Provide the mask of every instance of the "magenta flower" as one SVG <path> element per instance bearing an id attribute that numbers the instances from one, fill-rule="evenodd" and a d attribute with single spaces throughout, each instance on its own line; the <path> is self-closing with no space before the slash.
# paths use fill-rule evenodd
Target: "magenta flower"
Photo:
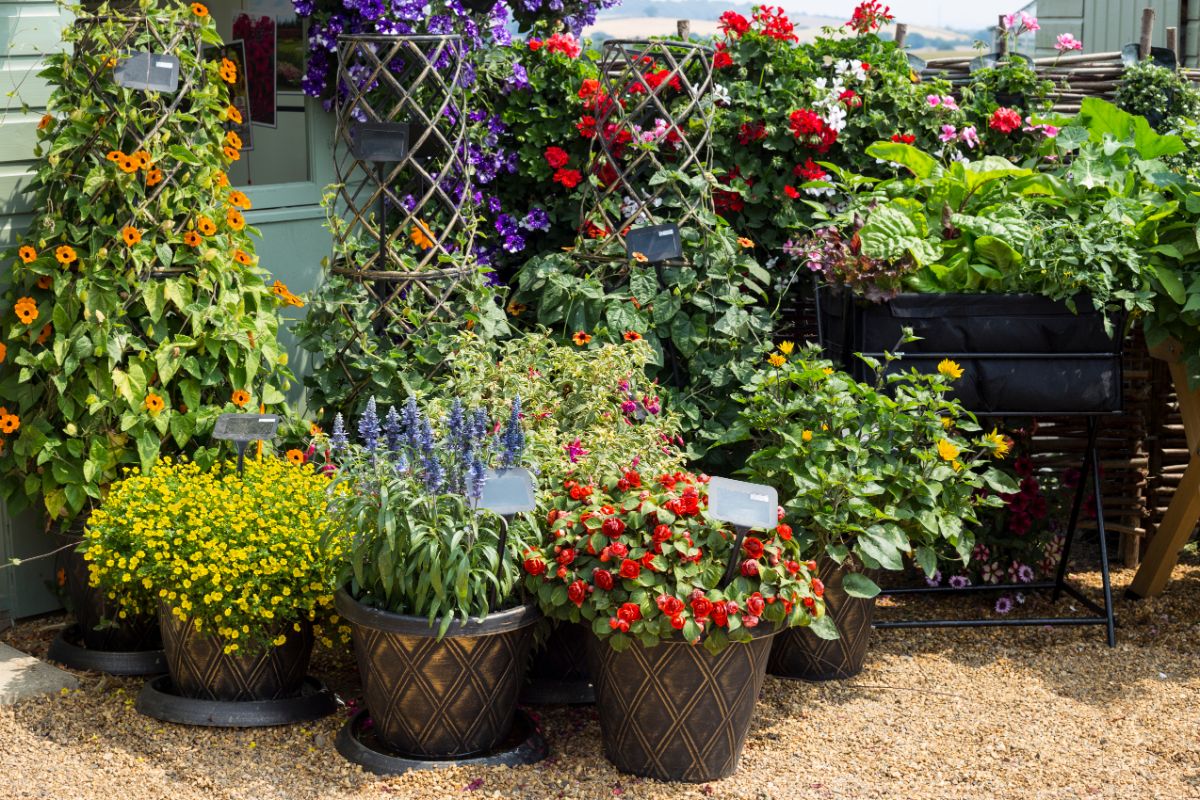
<path id="1" fill-rule="evenodd" d="M 956 127 L 952 125 L 946 124 L 941 127 L 942 132 L 939 136 L 939 139 L 943 142 L 951 142 L 957 140 L 958 134 Z"/>
<path id="2" fill-rule="evenodd" d="M 582 447 L 580 439 L 578 437 L 571 443 L 564 446 L 565 451 L 568 458 L 571 463 L 577 463 L 579 458 L 585 455 L 589 452 Z"/>
<path id="3" fill-rule="evenodd" d="M 949 95 L 941 96 L 941 103 L 943 107 L 952 110 L 959 110 L 957 104 L 953 96 Z"/>
<path id="4" fill-rule="evenodd" d="M 941 97 L 935 94 L 931 94 L 926 97 L 927 103 L 932 107 L 938 107 L 941 103 Z"/>
<path id="5" fill-rule="evenodd" d="M 1071 51 L 1077 51 L 1082 50 L 1083 46 L 1082 42 L 1078 40 L 1070 33 L 1064 33 L 1058 35 L 1056 40 L 1055 49 L 1061 53 Z"/>
<path id="6" fill-rule="evenodd" d="M 647 395 L 643 397 L 643 405 L 648 413 L 652 415 L 656 415 L 660 413 L 661 409 L 660 400 L 658 396 L 651 397 Z"/>
<path id="7" fill-rule="evenodd" d="M 972 149 L 978 145 L 979 145 L 979 140 L 975 126 L 966 126 L 959 134 L 960 138 L 967 147 Z"/>

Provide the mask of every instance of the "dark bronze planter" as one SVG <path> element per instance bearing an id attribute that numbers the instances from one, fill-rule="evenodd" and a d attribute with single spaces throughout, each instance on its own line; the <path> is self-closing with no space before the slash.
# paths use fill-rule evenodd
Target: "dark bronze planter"
<path id="1" fill-rule="evenodd" d="M 581 623 L 554 622 L 550 634 L 542 644 L 534 650 L 526 684 L 521 693 L 521 703 L 534 705 L 589 704 L 596 702 L 587 661 L 587 640 L 591 635 Z"/>
<path id="2" fill-rule="evenodd" d="M 89 650 L 115 652 L 161 651 L 162 645 L 157 617 L 146 616 L 120 620 L 112 603 L 106 598 L 104 590 L 90 586 L 88 563 L 73 546 L 57 553 L 56 563 L 60 578 L 64 582 L 74 614 L 79 624 L 83 646 Z M 74 545 L 82 541 L 83 523 L 78 523 L 68 533 L 58 535 L 58 546 Z"/>
<path id="3" fill-rule="evenodd" d="M 452 625 L 443 639 L 437 639 L 437 631 L 426 618 L 389 613 L 360 604 L 342 589 L 336 596 L 337 611 L 351 627 L 367 705 L 377 737 L 386 746 L 403 755 L 418 758 L 459 758 L 492 751 L 509 736 L 513 723 L 518 694 L 524 680 L 534 623 L 542 616 L 533 604 Z"/>
<path id="4" fill-rule="evenodd" d="M 849 678 L 859 673 L 864 666 L 875 608 L 875 600 L 850 597 L 842 589 L 843 569 L 831 559 L 826 558 L 819 562 L 818 574 L 825 587 L 824 597 L 826 610 L 837 627 L 840 637 L 836 640 L 821 639 L 805 627 L 787 629 L 777 637 L 773 646 L 768 671 L 774 676 L 812 681 L 823 681 Z"/>
<path id="5" fill-rule="evenodd" d="M 715 656 L 703 647 L 677 639 L 646 649 L 637 641 L 620 653 L 594 636 L 589 637 L 588 655 L 595 685 L 605 756 L 622 772 L 667 781 L 708 782 L 735 774 L 764 678 L 774 630 L 763 628 L 750 643 L 732 643 Z"/>
<path id="6" fill-rule="evenodd" d="M 224 653 L 225 639 L 205 631 L 196 631 L 193 620 L 182 621 L 165 606 L 160 608 L 160 622 L 168 669 L 175 692 L 182 697 L 218 701 L 258 701 L 277 700 L 299 696 L 302 689 L 314 642 L 311 626 L 304 623 L 298 633 L 289 625 L 286 629 L 287 639 L 283 645 L 229 654 Z"/>

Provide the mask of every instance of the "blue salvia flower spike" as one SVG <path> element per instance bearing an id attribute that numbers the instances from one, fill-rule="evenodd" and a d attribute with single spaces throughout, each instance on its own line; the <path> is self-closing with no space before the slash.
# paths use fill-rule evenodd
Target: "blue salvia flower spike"
<path id="1" fill-rule="evenodd" d="M 339 458 L 345 453 L 349 442 L 345 429 L 345 423 L 342 415 L 339 411 L 335 416 L 330 439 L 331 449 L 334 455 Z"/>
<path id="2" fill-rule="evenodd" d="M 401 418 L 395 407 L 390 406 L 382 427 L 386 447 L 389 452 L 395 455 L 400 453 L 403 442 L 403 427 Z"/>

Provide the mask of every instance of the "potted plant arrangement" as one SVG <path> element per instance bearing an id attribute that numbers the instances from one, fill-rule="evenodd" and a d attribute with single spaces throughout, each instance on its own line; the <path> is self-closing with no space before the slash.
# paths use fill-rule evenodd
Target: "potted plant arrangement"
<path id="1" fill-rule="evenodd" d="M 490 467 L 519 467 L 524 449 L 519 400 L 513 401 L 507 421 L 495 435 L 489 413 L 454 403 L 437 427 L 411 398 L 400 413 L 393 407 L 382 421 L 371 399 L 358 423 L 359 443 L 349 444 L 339 414 L 328 442 L 337 488 L 330 511 L 341 523 L 328 542 L 340 552 L 337 610 L 351 628 L 373 734 L 387 749 L 408 759 L 469 758 L 489 753 L 505 741 L 512 730 L 535 622 L 542 616 L 535 605 L 524 600 L 521 584 L 521 554 L 536 541 L 537 530 L 526 514 L 509 519 L 478 505 Z M 352 742 L 340 736 L 339 749 L 349 756 Z M 354 720 L 347 729 L 352 737 L 364 720 Z"/>
<path id="2" fill-rule="evenodd" d="M 595 683 L 605 754 L 621 771 L 662 780 L 705 782 L 735 773 L 762 683 L 772 639 L 780 631 L 794 626 L 817 625 L 834 635 L 823 615 L 822 585 L 811 577 L 815 565 L 803 562 L 798 542 L 781 518 L 777 528 L 736 539 L 733 531 L 707 516 L 707 478 L 683 472 L 644 477 L 638 470 L 628 470 L 613 482 L 593 484 L 570 480 L 556 488 L 554 506 L 549 515 L 550 543 L 525 552 L 526 586 L 549 616 L 589 626 L 589 661 Z"/>
<path id="3" fill-rule="evenodd" d="M 336 551 L 320 546 L 331 525 L 326 512 L 330 480 L 312 469 L 275 456 L 247 460 L 241 473 L 231 460 L 205 468 L 192 460 L 163 458 L 146 474 L 135 468 L 113 487 L 90 519 L 81 548 L 94 584 L 119 608 L 118 618 L 158 613 L 171 684 L 150 683 L 139 700 L 140 711 L 173 721 L 223 725 L 273 724 L 320 716 L 333 710 L 332 696 L 303 699 L 307 669 L 315 638 L 330 640 L 334 631 L 333 600 Z M 238 707 L 245 702 L 263 715 L 258 717 Z"/>
<path id="4" fill-rule="evenodd" d="M 224 171 L 238 156 L 239 140 L 225 129 L 236 116 L 227 88 L 237 70 L 202 59 L 202 46 L 220 42 L 213 21 L 201 4 L 156 6 L 151 16 L 101 7 L 64 28 L 64 52 L 49 57 L 43 76 L 54 88 L 37 131 L 39 163 L 28 188 L 35 218 L 4 261 L 11 266 L 0 303 L 0 387 L 5 423 L 0 426 L 0 497 L 14 513 L 31 504 L 44 508 L 50 528 L 77 542 L 88 515 L 127 466 L 150 470 L 159 454 L 189 453 L 204 466 L 217 460 L 217 450 L 202 445 L 223 409 L 282 404 L 290 376 L 277 338 L 278 306 L 291 295 L 272 292 L 256 264 L 246 195 L 232 188 Z M 60 637 L 51 656 L 78 666 L 130 672 L 158 671 L 160 657 L 105 658 L 103 651 L 158 650 L 154 620 L 113 621 L 111 611 L 86 585 L 86 568 L 70 550 L 59 564 L 83 638 L 79 647 Z M 159 52 L 179 59 L 179 92 L 141 92 L 118 84 L 125 55 L 147 41 L 158 41 Z"/>
<path id="5" fill-rule="evenodd" d="M 946 359 L 933 374 L 888 374 L 881 368 L 874 383 L 864 383 L 834 369 L 815 346 L 798 352 L 786 341 L 744 387 L 742 417 L 730 438 L 749 437 L 756 445 L 741 474 L 776 488 L 794 525 L 794 538 L 804 556 L 816 561 L 827 609 L 841 636 L 835 641 L 823 639 L 802 628 L 786 631 L 775 640 L 769 670 L 774 675 L 811 680 L 847 678 L 863 669 L 878 588 L 870 576 L 879 570 L 900 570 L 910 558 L 930 577 L 937 571 L 939 552 L 950 551 L 962 563 L 969 561 L 975 543 L 971 528 L 979 506 L 1000 506 L 999 493 L 1017 492 L 1017 486 L 1003 473 L 983 463 L 1006 454 L 1011 443 L 998 432 L 984 433 L 948 394 L 952 381 L 961 375 L 961 367 Z"/>

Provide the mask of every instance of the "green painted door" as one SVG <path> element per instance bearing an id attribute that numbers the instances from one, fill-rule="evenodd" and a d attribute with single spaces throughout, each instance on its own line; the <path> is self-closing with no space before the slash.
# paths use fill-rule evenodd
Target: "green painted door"
<path id="1" fill-rule="evenodd" d="M 298 93 L 296 63 L 306 40 L 295 26 L 290 0 L 209 0 L 208 5 L 226 42 L 234 39 L 235 26 L 242 37 L 239 51 L 261 55 L 263 48 L 275 53 L 273 74 L 253 75 L 240 102 L 254 107 L 255 115 L 243 114 L 249 128 L 250 147 L 230 172 L 231 182 L 241 186 L 254 204 L 246 219 L 263 233 L 257 249 L 262 269 L 298 293 L 314 288 L 322 276 L 321 261 L 332 248 L 319 203 L 324 186 L 333 180 L 329 150 L 333 122 L 317 103 Z M 29 206 L 19 192 L 33 163 L 34 132 L 51 89 L 36 76 L 45 55 L 60 48 L 60 29 L 66 19 L 55 3 L 43 0 L 0 0 L 0 250 L 10 245 L 28 227 Z M 29 616 L 59 607 L 52 590 L 53 562 L 47 559 L 0 571 L 0 615 Z M 13 518 L 0 507 L 0 563 L 12 557 L 26 558 L 51 549 L 41 516 L 31 512 Z M 300 371 L 307 365 L 293 346 L 291 355 L 293 370 Z M 293 400 L 302 400 L 298 385 L 293 392 Z M 300 314 L 288 309 L 293 320 Z"/>

